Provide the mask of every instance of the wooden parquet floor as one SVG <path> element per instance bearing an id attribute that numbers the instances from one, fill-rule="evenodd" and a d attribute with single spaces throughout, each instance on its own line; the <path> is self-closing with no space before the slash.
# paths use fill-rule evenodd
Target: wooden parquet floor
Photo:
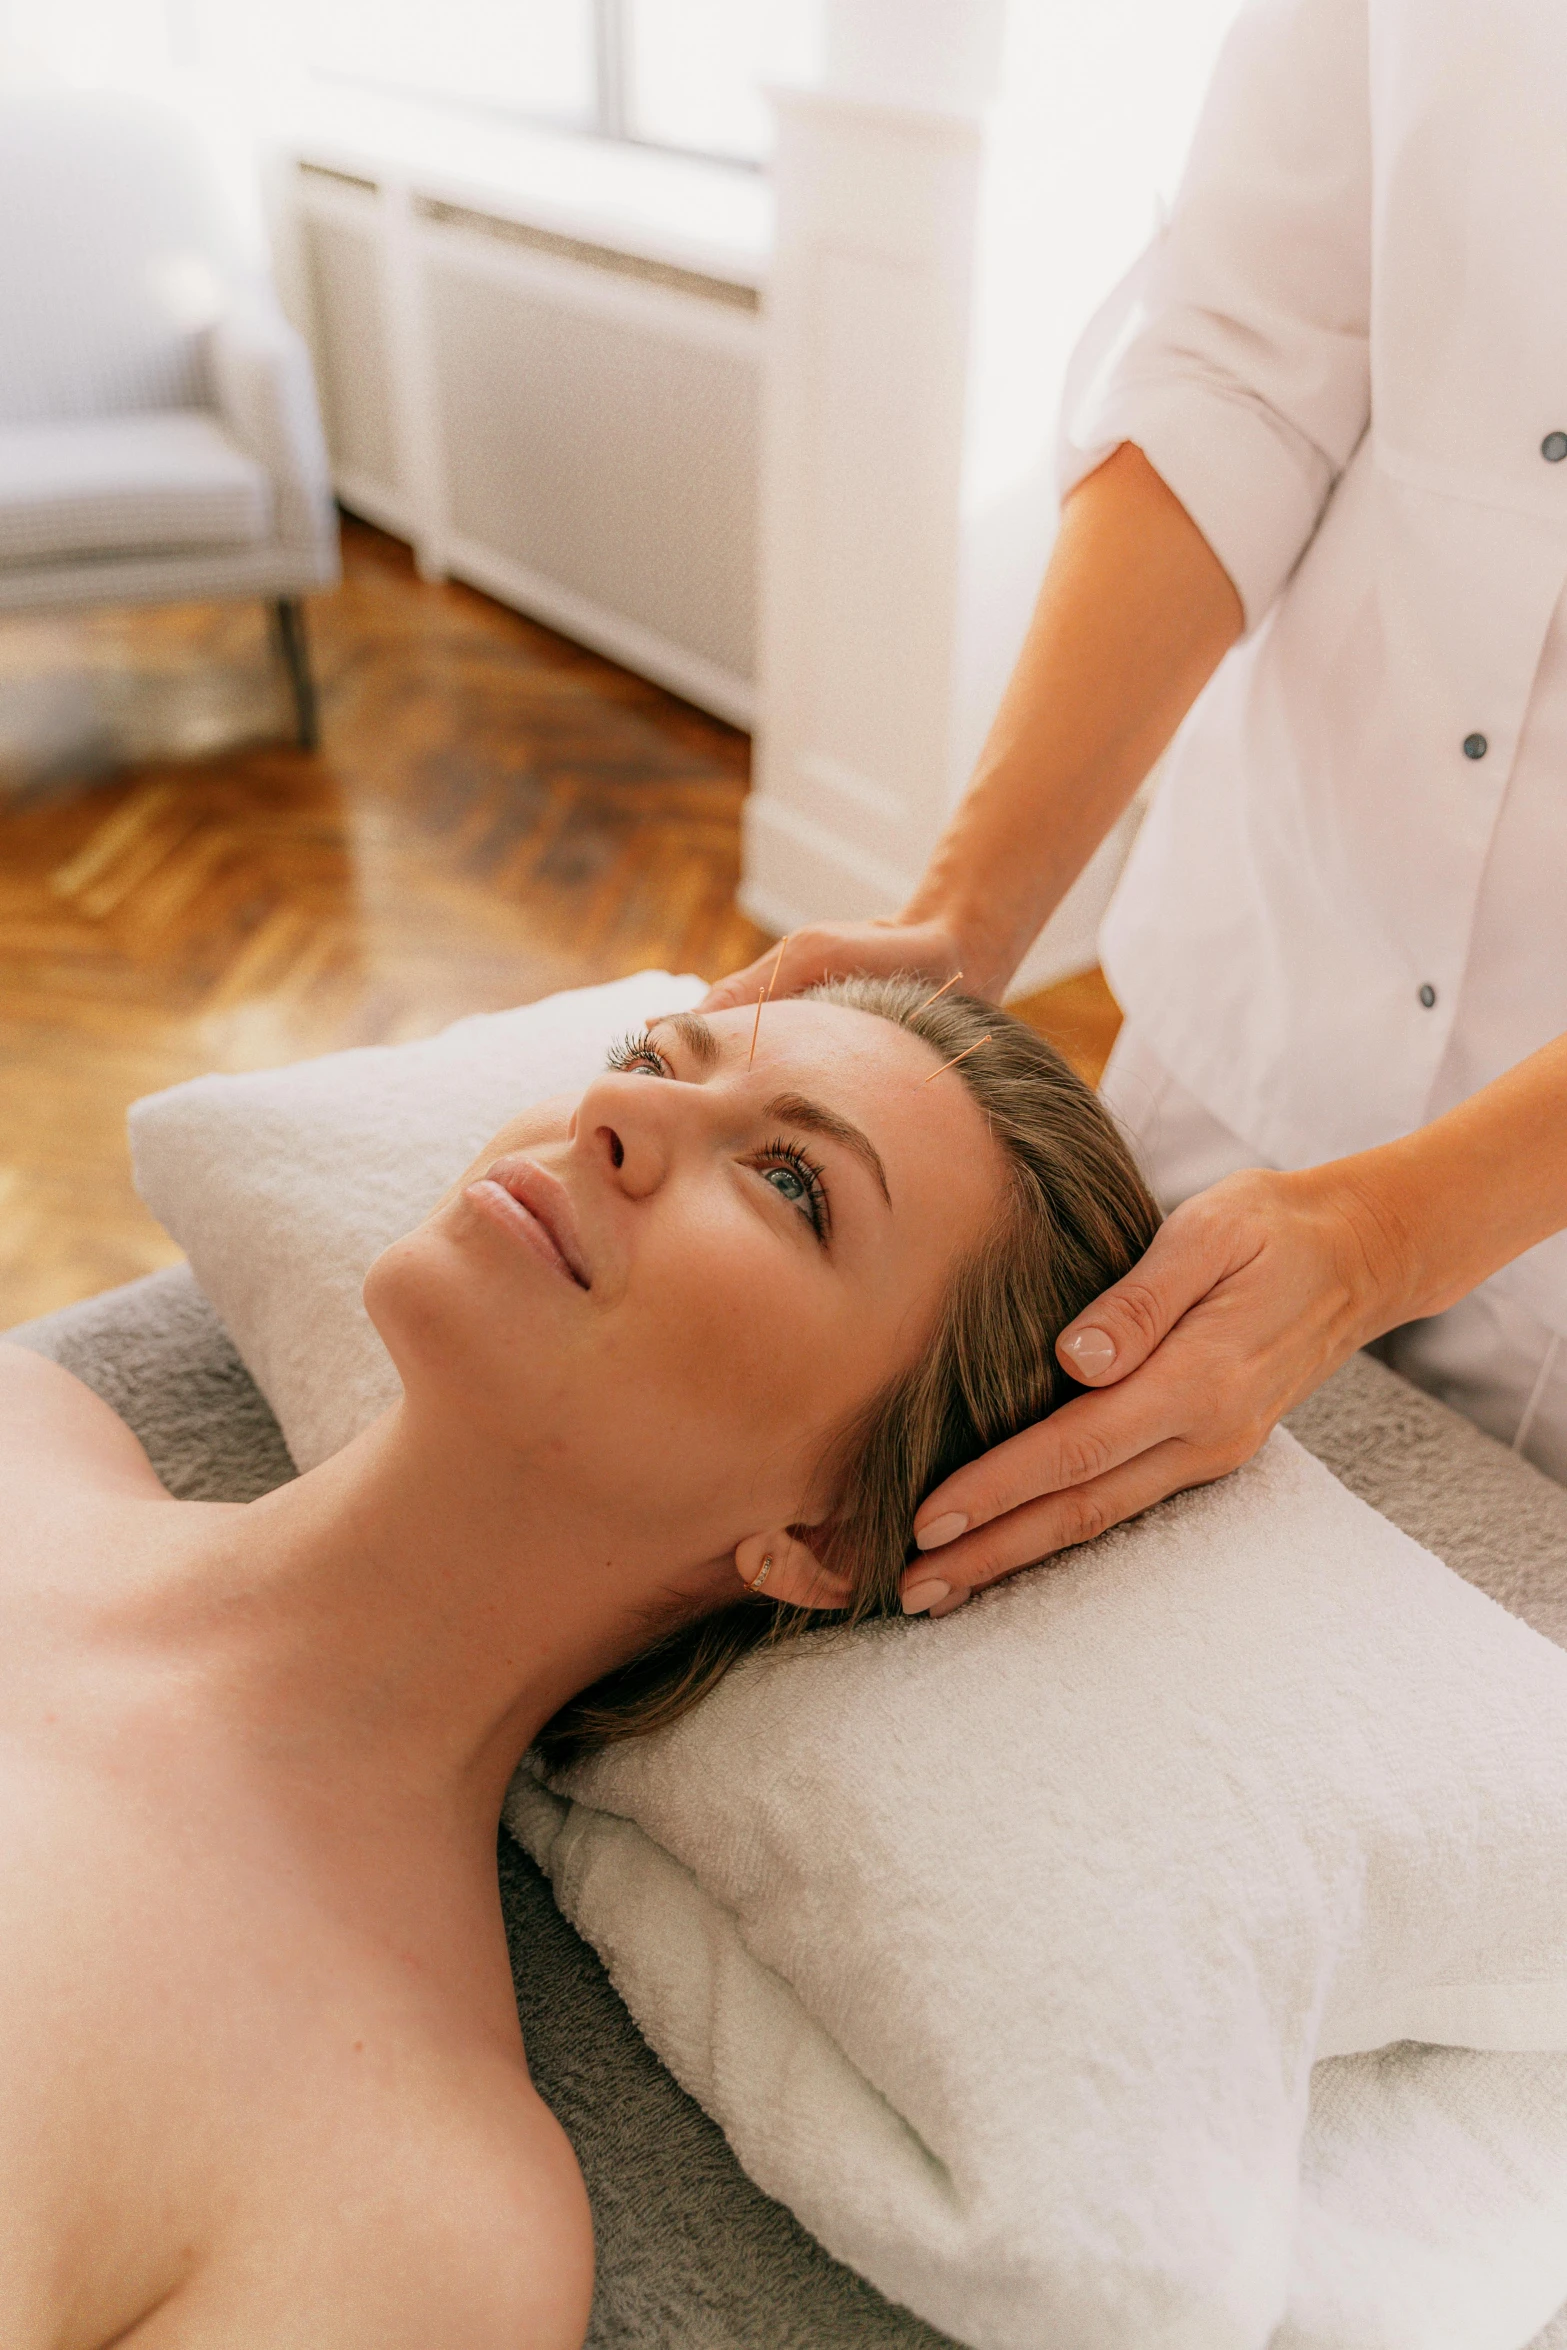
<path id="1" fill-rule="evenodd" d="M 453 1018 L 654 965 L 719 975 L 765 943 L 733 903 L 749 746 L 744 736 L 467 588 L 419 582 L 405 549 L 362 523 L 347 522 L 344 585 L 309 608 L 322 711 L 322 752 L 303 756 L 287 741 L 288 708 L 259 607 L 217 606 L 9 621 L 0 627 L 0 1327 L 156 1268 L 178 1253 L 133 1194 L 123 1115 L 132 1098 L 204 1070 L 253 1068 L 353 1044 L 425 1035 Z M 1118 1015 L 1093 974 L 1028 1007 L 1088 1074 L 1099 1073 Z"/>

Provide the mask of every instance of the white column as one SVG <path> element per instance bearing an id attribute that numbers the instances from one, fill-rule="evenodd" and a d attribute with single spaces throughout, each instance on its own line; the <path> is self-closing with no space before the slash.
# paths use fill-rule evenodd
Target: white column
<path id="1" fill-rule="evenodd" d="M 762 482 L 761 619 L 757 785 L 748 805 L 742 904 L 769 928 L 890 911 L 906 896 L 967 777 L 1022 638 L 1054 529 L 1054 433 L 1065 363 L 1082 325 L 1153 228 L 1156 161 L 1147 151 L 1147 110 L 1158 98 L 1133 40 L 1142 0 L 1109 0 L 1086 32 L 1075 0 L 828 0 L 827 70 L 821 88 L 780 96 L 777 250 L 770 288 Z M 1122 825 L 1054 919 L 1019 977 L 1025 989 L 1094 961 L 1094 932 L 1134 828 Z"/>
<path id="2" fill-rule="evenodd" d="M 972 118 L 881 106 L 826 91 L 783 97 L 778 151 L 779 237 L 767 297 L 761 509 L 758 782 L 748 804 L 743 904 L 758 920 L 785 929 L 813 916 L 852 916 L 896 905 L 938 827 L 950 787 L 948 744 L 956 655 L 965 370 L 983 134 Z"/>

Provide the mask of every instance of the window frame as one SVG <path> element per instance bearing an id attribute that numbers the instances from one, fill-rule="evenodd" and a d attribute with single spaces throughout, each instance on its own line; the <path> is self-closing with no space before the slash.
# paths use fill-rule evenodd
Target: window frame
<path id="1" fill-rule="evenodd" d="M 312 69 L 313 78 L 415 100 L 447 114 L 474 114 L 571 136 L 590 137 L 654 154 L 676 157 L 758 174 L 767 170 L 767 158 L 685 145 L 644 136 L 632 127 L 634 104 L 629 0 L 590 0 L 592 21 L 593 103 L 581 120 L 507 103 L 486 104 L 457 96 L 424 94 L 404 83 L 344 71 Z"/>

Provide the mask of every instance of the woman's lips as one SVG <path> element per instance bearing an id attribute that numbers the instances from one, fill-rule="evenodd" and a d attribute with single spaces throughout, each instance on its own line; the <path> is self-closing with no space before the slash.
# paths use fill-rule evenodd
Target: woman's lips
<path id="1" fill-rule="evenodd" d="M 509 1156 L 498 1161 L 469 1188 L 469 1196 L 503 1222 L 558 1271 L 585 1290 L 591 1288 L 591 1281 L 570 1201 L 563 1185 L 526 1156 Z"/>

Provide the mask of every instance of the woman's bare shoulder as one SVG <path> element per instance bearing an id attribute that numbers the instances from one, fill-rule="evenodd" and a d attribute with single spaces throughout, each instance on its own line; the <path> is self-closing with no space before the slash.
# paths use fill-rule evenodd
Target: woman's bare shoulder
<path id="1" fill-rule="evenodd" d="M 45 1357 L 0 1339 L 0 1489 L 14 1494 L 68 1476 L 78 1488 L 167 1498 L 141 1444 L 123 1420 L 84 1383 Z"/>
<path id="2" fill-rule="evenodd" d="M 560 2127 L 532 2092 L 514 2103 L 509 2132 L 498 2138 L 491 2116 L 458 2134 L 466 2160 L 430 2179 L 406 2225 L 424 2237 L 417 2265 L 432 2301 L 408 2329 L 409 2350 L 446 2338 L 475 2350 L 506 2350 L 522 2342 L 537 2350 L 580 2350 L 590 2318 L 594 2265 L 592 2221 L 580 2169 Z"/>
<path id="3" fill-rule="evenodd" d="M 410 2046 L 398 2068 L 398 2101 L 367 2140 L 341 2125 L 322 2136 L 331 2176 L 296 2178 L 301 2209 L 287 2229 L 295 2292 L 308 2294 L 321 2350 L 373 2338 L 385 2350 L 425 2350 L 450 2343 L 466 2350 L 580 2350 L 589 2322 L 593 2282 L 593 2229 L 583 2177 L 564 2133 L 516 2061 L 492 2061 Z M 229 2339 L 272 2339 L 270 2330 L 236 2317 Z"/>

